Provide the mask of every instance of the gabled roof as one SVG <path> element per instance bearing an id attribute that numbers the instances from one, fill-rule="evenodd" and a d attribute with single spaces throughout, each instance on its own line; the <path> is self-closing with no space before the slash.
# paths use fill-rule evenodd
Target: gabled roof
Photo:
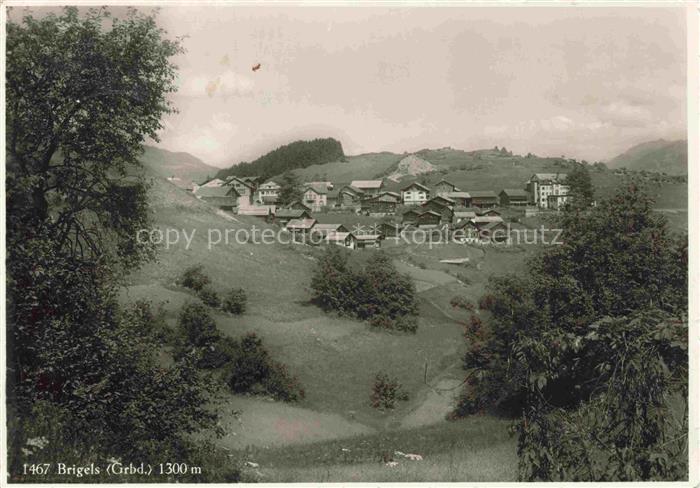
<path id="1" fill-rule="evenodd" d="M 420 213 L 419 217 L 429 214 L 436 216 L 441 217 L 441 214 L 437 212 L 430 210 L 423 212 Z"/>
<path id="2" fill-rule="evenodd" d="M 263 207 L 243 207 L 239 208 L 238 213 L 239 215 L 260 216 L 266 216 L 272 214 L 270 207 L 265 206 Z"/>
<path id="3" fill-rule="evenodd" d="M 470 193 L 466 192 L 458 191 L 454 191 L 456 192 L 451 192 L 447 193 L 447 197 L 451 199 L 456 199 L 460 198 L 467 199 L 471 198 L 471 197 Z"/>
<path id="4" fill-rule="evenodd" d="M 291 202 L 285 207 L 287 208 L 291 208 L 296 205 L 301 205 L 305 210 L 310 211 L 311 211 L 311 208 L 300 200 L 296 200 Z"/>
<path id="5" fill-rule="evenodd" d="M 419 215 L 423 213 L 423 211 L 417 208 L 412 208 L 402 214 L 403 215 L 405 215 L 413 213 Z"/>
<path id="6" fill-rule="evenodd" d="M 401 196 L 399 194 L 392 192 L 383 192 L 376 195 L 366 200 L 368 201 L 373 202 L 394 202 L 400 200 Z"/>
<path id="7" fill-rule="evenodd" d="M 358 195 L 362 195 L 365 192 L 361 189 L 352 185 L 344 185 L 338 192 L 349 191 Z"/>
<path id="8" fill-rule="evenodd" d="M 211 197 L 219 197 L 236 196 L 238 195 L 236 191 L 233 187 L 221 186 L 201 186 L 193 193 L 198 197 L 202 198 Z"/>
<path id="9" fill-rule="evenodd" d="M 340 228 L 345 228 L 343 224 L 325 223 L 318 223 L 314 226 L 314 230 L 325 231 L 335 231 L 339 229 Z"/>
<path id="10" fill-rule="evenodd" d="M 357 234 L 351 233 L 358 241 L 361 240 L 376 240 L 382 237 L 378 234 Z"/>
<path id="11" fill-rule="evenodd" d="M 247 177 L 230 176 L 225 180 L 224 185 L 229 185 L 236 181 L 252 189 L 253 189 L 255 185 L 250 181 L 245 179 L 243 179 Z"/>
<path id="12" fill-rule="evenodd" d="M 304 230 L 311 229 L 314 225 L 316 223 L 316 219 L 292 219 L 287 223 L 286 227 L 289 229 L 297 229 Z"/>
<path id="13" fill-rule="evenodd" d="M 450 198 L 449 198 L 442 196 L 436 196 L 423 203 L 422 206 L 426 206 L 431 203 L 435 203 L 442 206 L 446 207 L 450 205 L 454 205 L 456 202 Z"/>
<path id="14" fill-rule="evenodd" d="M 407 191 L 413 187 L 417 187 L 422 190 L 426 192 L 428 192 L 431 190 L 427 187 L 417 182 L 412 182 L 412 183 L 402 189 L 401 191 Z"/>
<path id="15" fill-rule="evenodd" d="M 471 191 L 469 192 L 472 198 L 498 198 L 498 197 L 494 191 L 488 190 L 474 190 L 476 191 Z"/>
<path id="16" fill-rule="evenodd" d="M 380 189 L 383 185 L 383 180 L 355 180 L 350 183 L 350 186 L 361 189 Z"/>
<path id="17" fill-rule="evenodd" d="M 477 216 L 472 219 L 476 224 L 481 224 L 499 222 L 503 222 L 503 221 L 502 217 L 498 216 Z"/>
<path id="18" fill-rule="evenodd" d="M 261 184 L 259 188 L 263 189 L 278 189 L 282 187 L 276 182 L 272 180 L 268 180 L 268 181 L 262 184 Z"/>
<path id="19" fill-rule="evenodd" d="M 313 183 L 308 183 L 304 185 L 304 191 L 306 191 L 310 190 L 320 195 L 327 194 L 329 190 L 328 189 L 327 185 L 324 183 L 315 183 L 311 182 Z"/>
<path id="20" fill-rule="evenodd" d="M 476 212 L 468 210 L 455 210 L 454 213 L 454 217 L 458 219 L 472 219 L 476 217 Z"/>
<path id="21" fill-rule="evenodd" d="M 309 211 L 301 209 L 295 209 L 283 208 L 276 210 L 276 217 L 281 218 L 286 218 L 297 219 L 302 218 L 304 214 L 309 215 Z"/>
<path id="22" fill-rule="evenodd" d="M 529 197 L 529 193 L 525 190 L 521 189 L 504 189 L 499 193 L 504 194 L 505 194 L 510 197 Z"/>
<path id="23" fill-rule="evenodd" d="M 457 189 L 456 185 L 455 185 L 452 183 L 443 178 L 434 185 L 437 186 L 444 183 L 449 185 L 455 189 L 455 190 Z"/>
<path id="24" fill-rule="evenodd" d="M 354 239 L 358 238 L 353 234 L 349 232 L 330 232 L 326 237 L 327 241 L 332 242 L 343 241 L 349 236 Z"/>
<path id="25" fill-rule="evenodd" d="M 224 182 L 224 181 L 218 178 L 214 178 L 212 179 L 207 181 L 201 184 L 200 186 L 207 187 L 216 187 L 221 186 Z"/>

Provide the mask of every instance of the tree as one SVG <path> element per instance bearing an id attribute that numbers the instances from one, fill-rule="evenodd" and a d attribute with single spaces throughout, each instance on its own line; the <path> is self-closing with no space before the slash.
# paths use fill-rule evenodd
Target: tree
<path id="1" fill-rule="evenodd" d="M 588 168 L 586 164 L 575 163 L 567 178 L 567 183 L 570 188 L 568 206 L 573 209 L 584 209 L 588 207 L 592 204 L 594 196 L 594 192 Z"/>
<path id="2" fill-rule="evenodd" d="M 123 19 L 115 19 L 106 27 L 110 14 L 106 9 L 90 9 L 82 16 L 76 8 L 65 8 L 62 13 L 35 18 L 30 14 L 7 23 L 7 177 L 8 365 L 13 374 L 7 378 L 20 424 L 30 429 L 37 414 L 36 405 L 49 404 L 72 421 L 53 426 L 64 430 L 64 439 L 51 439 L 52 444 L 80 441 L 90 456 L 109 454 L 133 460 L 171 455 L 181 457 L 193 443 L 188 434 L 214 425 L 215 417 L 208 409 L 213 390 L 186 356 L 166 370 L 156 362 L 157 336 L 147 315 L 121 310 L 116 301 L 117 283 L 123 272 L 153 256 L 153 248 L 136 240 L 136 230 L 148 225 L 147 189 L 138 173 L 141 145 L 148 137 L 156 139 L 162 116 L 173 111 L 167 97 L 175 88 L 175 67 L 169 59 L 181 50 L 178 41 L 167 40 L 153 17 L 129 8 Z M 22 463 L 21 434 L 12 439 L 11 460 L 13 468 Z"/>
<path id="3" fill-rule="evenodd" d="M 297 176 L 293 173 L 288 171 L 282 175 L 280 186 L 281 186 L 278 201 L 279 205 L 288 205 L 296 201 L 300 201 L 303 196 L 303 192 Z"/>
<path id="4" fill-rule="evenodd" d="M 576 212 L 565 212 L 561 219 L 563 245 L 551 247 L 529 263 L 527 276 L 500 276 L 489 281 L 487 298 L 482 299 L 491 316 L 486 325 L 467 332 L 468 349 L 463 366 L 470 372 L 457 412 L 458 416 L 491 408 L 524 419 L 519 426 L 522 479 L 645 479 L 677 476 L 682 451 L 670 453 L 661 448 L 674 436 L 675 428 L 665 423 L 669 397 L 684 391 L 687 384 L 686 355 L 687 343 L 687 237 L 671 235 L 664 219 L 653 212 L 651 200 L 633 184 L 587 212 L 584 218 Z M 614 456 L 604 455 L 602 466 L 576 468 L 583 458 L 580 448 L 615 452 Z M 662 453 L 675 458 L 664 465 L 652 458 Z M 648 459 L 624 457 L 631 453 Z"/>

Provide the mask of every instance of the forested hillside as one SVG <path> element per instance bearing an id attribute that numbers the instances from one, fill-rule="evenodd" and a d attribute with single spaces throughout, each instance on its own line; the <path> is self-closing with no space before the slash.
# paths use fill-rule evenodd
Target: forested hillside
<path id="1" fill-rule="evenodd" d="M 249 176 L 256 175 L 267 178 L 298 168 L 304 168 L 316 164 L 322 164 L 343 159 L 344 153 L 340 141 L 330 138 L 307 141 L 296 141 L 278 148 L 251 162 L 243 162 L 226 169 L 220 170 L 216 176 L 221 179 L 232 175 L 241 176 Z"/>

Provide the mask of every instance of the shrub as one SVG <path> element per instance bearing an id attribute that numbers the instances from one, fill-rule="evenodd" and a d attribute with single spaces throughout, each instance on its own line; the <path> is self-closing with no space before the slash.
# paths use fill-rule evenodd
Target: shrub
<path id="1" fill-rule="evenodd" d="M 392 378 L 386 373 L 381 372 L 376 375 L 370 396 L 371 406 L 380 410 L 393 409 L 398 401 L 407 401 L 408 397 L 407 393 L 403 391 L 402 387 L 396 378 Z"/>
<path id="2" fill-rule="evenodd" d="M 294 402 L 304 398 L 305 393 L 296 377 L 292 376 L 283 364 L 273 361 L 268 352 L 263 346 L 261 341 L 255 333 L 249 333 L 238 342 L 226 347 L 225 351 L 231 358 L 226 374 L 226 381 L 231 390 L 235 393 L 266 393 L 278 400 L 289 402 Z"/>
<path id="3" fill-rule="evenodd" d="M 221 303 L 219 296 L 215 289 L 208 284 L 199 290 L 198 295 L 202 302 L 210 307 L 214 308 L 218 308 Z"/>
<path id="4" fill-rule="evenodd" d="M 232 288 L 224 297 L 222 305 L 222 309 L 227 312 L 234 314 L 241 314 L 245 312 L 247 304 L 247 297 L 245 291 L 241 288 Z"/>
<path id="5" fill-rule="evenodd" d="M 187 288 L 189 288 L 195 291 L 201 291 L 206 285 L 210 284 L 210 279 L 203 271 L 203 267 L 200 263 L 199 265 L 194 265 L 189 267 L 184 271 L 179 280 L 179 284 Z"/>
<path id="6" fill-rule="evenodd" d="M 235 357 L 237 344 L 236 340 L 228 336 L 221 336 L 219 339 L 207 346 L 200 348 L 197 366 L 204 369 L 213 369 L 220 368 L 226 365 Z"/>
<path id="7" fill-rule="evenodd" d="M 469 311 L 474 311 L 475 309 L 474 304 L 462 296 L 458 295 L 453 297 L 450 301 L 450 305 L 454 308 L 458 308 L 463 309 Z"/>
<path id="8" fill-rule="evenodd" d="M 490 310 L 493 306 L 495 303 L 495 297 L 491 294 L 486 294 L 481 297 L 480 297 L 478 305 L 480 310 Z"/>
<path id="9" fill-rule="evenodd" d="M 197 302 L 192 302 L 184 305 L 180 313 L 179 320 L 179 325 L 186 341 L 190 345 L 197 347 L 209 346 L 217 340 L 219 336 L 215 323 L 208 308 L 204 304 Z"/>

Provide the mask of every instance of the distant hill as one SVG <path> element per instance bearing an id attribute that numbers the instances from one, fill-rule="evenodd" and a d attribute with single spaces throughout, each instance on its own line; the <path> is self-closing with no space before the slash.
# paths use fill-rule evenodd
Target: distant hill
<path id="1" fill-rule="evenodd" d="M 682 175 L 687 174 L 687 141 L 683 140 L 671 141 L 661 140 L 646 142 L 633 147 L 609 161 L 608 166 L 613 169 L 622 168 L 626 168 L 630 170 L 640 171 L 644 170 L 672 175 Z"/>
<path id="2" fill-rule="evenodd" d="M 281 174 L 287 171 L 335 161 L 339 161 L 345 158 L 341 142 L 332 138 L 327 138 L 308 141 L 296 141 L 278 148 L 251 162 L 243 162 L 219 171 L 216 176 L 221 179 L 232 175 L 239 176 L 260 176 L 264 179 Z"/>
<path id="3" fill-rule="evenodd" d="M 413 154 L 412 154 L 405 157 L 399 161 L 395 170 L 387 176 L 387 178 L 394 181 L 398 181 L 405 176 L 416 176 L 422 174 L 430 173 L 436 171 L 438 168 L 429 162 Z"/>
<path id="4" fill-rule="evenodd" d="M 370 153 L 352 156 L 346 156 L 343 161 L 335 161 L 323 164 L 316 164 L 293 171 L 301 181 L 331 181 L 337 184 L 348 183 L 353 180 L 378 178 L 388 173 L 390 169 L 395 168 L 397 163 L 405 156 L 389 152 L 381 152 L 377 153 Z"/>
<path id="5" fill-rule="evenodd" d="M 151 146 L 144 146 L 144 153 L 141 159 L 142 163 L 155 175 L 168 180 L 175 185 L 182 188 L 190 188 L 193 182 L 200 183 L 217 172 L 219 169 L 208 165 L 189 153 L 183 152 L 173 152 Z"/>

